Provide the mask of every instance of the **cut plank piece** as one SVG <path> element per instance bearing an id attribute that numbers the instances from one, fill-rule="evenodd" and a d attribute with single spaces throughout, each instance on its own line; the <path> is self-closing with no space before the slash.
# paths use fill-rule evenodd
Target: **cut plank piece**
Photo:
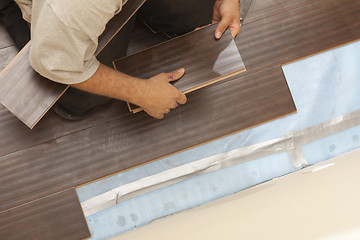
<path id="1" fill-rule="evenodd" d="M 66 90 L 69 86 L 50 81 L 35 72 L 30 65 L 29 60 L 29 52 L 31 43 L 28 43 L 9 65 L 0 73 L 0 103 L 4 106 L 25 124 L 30 128 L 33 128 L 44 115 Z M 99 54 L 101 51 L 115 35 L 133 15 L 136 11 L 146 0 L 133 0 L 127 2 L 120 13 L 115 16 L 107 25 L 105 30 L 99 38 L 99 43 L 95 55 Z"/>
<path id="2" fill-rule="evenodd" d="M 122 72 L 138 78 L 147 79 L 162 72 L 171 72 L 182 67 L 186 69 L 185 75 L 179 80 L 173 83 L 178 90 L 186 94 L 239 73 L 245 71 L 245 66 L 234 41 L 228 29 L 220 40 L 216 40 L 213 36 L 216 26 L 216 24 L 197 31 L 186 34 L 140 52 L 120 59 L 114 62 L 114 68 Z M 138 108 L 133 110 L 138 113 Z"/>
<path id="3" fill-rule="evenodd" d="M 149 117 L 145 112 L 130 115 L 78 132 L 50 141 L 46 143 L 7 155 L 0 158 L 0 181 L 1 185 L 0 200 L 0 211 L 53 193 L 70 187 L 79 185 L 162 157 L 206 142 L 295 112 L 296 110 L 280 66 L 230 81 L 213 87 L 209 86 L 189 94 L 187 104 L 169 113 L 166 118 L 160 121 Z"/>
<path id="4" fill-rule="evenodd" d="M 51 195 L 15 208 L 0 212 L 0 238 L 8 240 L 28 239 L 29 240 L 43 240 L 47 239 L 51 240 L 55 239 L 70 240 L 76 240 L 91 237 L 85 220 L 75 189 L 68 189 L 68 190 Z"/>

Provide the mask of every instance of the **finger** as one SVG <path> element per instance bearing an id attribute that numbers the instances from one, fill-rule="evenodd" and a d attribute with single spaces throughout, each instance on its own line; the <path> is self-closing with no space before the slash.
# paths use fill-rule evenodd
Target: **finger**
<path id="1" fill-rule="evenodd" d="M 235 21 L 231 24 L 229 28 L 230 28 L 230 32 L 233 38 L 234 38 L 239 34 L 241 27 L 240 20 L 237 20 Z"/>
<path id="2" fill-rule="evenodd" d="M 224 16 L 221 20 L 216 28 L 215 33 L 215 37 L 216 39 L 220 39 L 223 34 L 227 28 L 230 24 L 231 22 L 231 18 L 227 17 Z"/>
<path id="3" fill-rule="evenodd" d="M 170 73 L 168 73 L 167 78 L 169 82 L 178 80 L 179 79 L 184 75 L 185 71 L 185 69 L 184 68 L 180 68 L 180 69 L 174 71 Z"/>
<path id="4" fill-rule="evenodd" d="M 166 114 L 170 112 L 170 109 L 165 109 L 164 113 Z"/>
<path id="5" fill-rule="evenodd" d="M 176 102 L 171 108 L 171 109 L 175 109 L 178 105 Z"/>
<path id="6" fill-rule="evenodd" d="M 155 113 L 145 110 L 144 110 L 147 114 L 154 118 L 161 119 L 164 117 L 164 114 Z"/>
<path id="7" fill-rule="evenodd" d="M 177 103 L 181 104 L 185 104 L 187 101 L 187 99 L 185 95 L 186 94 L 180 93 L 178 98 L 177 99 Z"/>
<path id="8" fill-rule="evenodd" d="M 157 119 L 163 119 L 164 118 L 164 114 L 156 114 L 154 115 L 151 116 Z"/>

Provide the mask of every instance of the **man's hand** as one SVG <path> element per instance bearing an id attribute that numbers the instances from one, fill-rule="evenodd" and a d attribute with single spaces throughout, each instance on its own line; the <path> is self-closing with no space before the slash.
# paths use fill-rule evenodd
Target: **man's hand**
<path id="1" fill-rule="evenodd" d="M 171 85 L 170 81 L 175 81 L 181 78 L 185 74 L 185 69 L 181 68 L 171 73 L 162 73 L 146 80 L 133 77 L 117 71 L 102 64 L 100 66 L 92 77 L 86 81 L 78 84 L 73 84 L 72 86 L 85 91 L 133 103 L 141 107 L 150 115 L 161 120 L 167 112 L 175 108 L 180 104 L 185 104 L 187 100 L 184 94 Z"/>
<path id="2" fill-rule="evenodd" d="M 215 38 L 217 39 L 221 38 L 222 35 L 228 27 L 229 27 L 232 37 L 235 38 L 236 36 L 240 31 L 240 23 L 239 4 L 239 0 L 217 0 L 214 5 L 213 19 L 211 23 L 215 23 L 219 22 L 219 23 L 215 31 Z"/>
<path id="3" fill-rule="evenodd" d="M 175 81 L 181 78 L 185 74 L 185 69 L 181 68 L 171 73 L 162 73 L 155 76 L 145 81 L 144 82 L 145 86 L 143 95 L 138 103 L 135 103 L 144 109 L 144 111 L 153 117 L 160 119 L 162 119 L 166 113 L 170 112 L 170 109 L 174 109 L 180 104 L 185 104 L 187 100 L 185 95 L 175 88 L 170 82 Z"/>

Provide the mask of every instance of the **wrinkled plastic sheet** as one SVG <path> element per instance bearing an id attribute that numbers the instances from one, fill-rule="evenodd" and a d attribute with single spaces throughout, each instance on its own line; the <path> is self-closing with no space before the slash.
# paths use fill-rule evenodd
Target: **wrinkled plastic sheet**
<path id="1" fill-rule="evenodd" d="M 237 192 L 252 186 L 295 171 L 304 166 L 317 163 L 350 151 L 360 147 L 360 128 L 359 124 L 360 108 L 360 42 L 356 42 L 282 67 L 298 110 L 298 113 L 256 127 L 206 144 L 84 186 L 77 189 L 81 203 L 120 186 L 139 181 L 144 178 L 153 176 L 177 168 L 181 172 L 181 166 L 202 161 L 207 158 L 215 159 L 216 164 L 209 168 L 214 171 L 194 171 L 189 177 L 173 182 L 169 186 L 152 189 L 141 194 L 136 194 L 113 206 L 86 218 L 92 234 L 92 239 L 105 239 L 144 225 L 154 220 Z M 246 149 L 250 155 L 232 159 L 220 157 L 229 152 L 246 155 Z"/>

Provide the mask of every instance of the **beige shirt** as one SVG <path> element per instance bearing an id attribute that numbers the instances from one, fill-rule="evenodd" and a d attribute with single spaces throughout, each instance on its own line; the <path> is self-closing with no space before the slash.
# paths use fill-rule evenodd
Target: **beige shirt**
<path id="1" fill-rule="evenodd" d="M 15 0 L 21 9 L 23 14 L 24 19 L 31 23 L 31 35 L 30 64 L 37 72 L 47 78 L 60 83 L 69 84 L 80 83 L 90 78 L 96 71 L 100 64 L 94 55 L 96 49 L 98 44 L 98 38 L 104 30 L 107 23 L 112 17 L 120 11 L 126 0 Z"/>

